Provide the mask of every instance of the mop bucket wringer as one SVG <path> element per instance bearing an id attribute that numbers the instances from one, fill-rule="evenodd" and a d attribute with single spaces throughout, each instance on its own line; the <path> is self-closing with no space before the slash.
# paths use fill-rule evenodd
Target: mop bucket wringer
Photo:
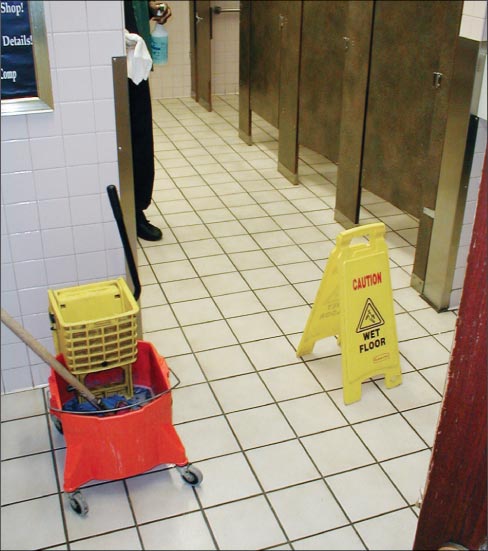
<path id="1" fill-rule="evenodd" d="M 70 507 L 78 514 L 84 517 L 88 512 L 88 506 L 78 487 L 92 480 L 107 481 L 121 479 L 140 474 L 162 464 L 174 464 L 185 482 L 196 486 L 204 478 L 199 469 L 189 463 L 184 447 L 172 423 L 172 403 L 171 390 L 180 383 L 176 375 L 177 384 L 171 388 L 168 365 L 152 344 L 137 338 L 138 300 L 141 288 L 134 259 L 128 240 L 115 186 L 108 186 L 107 191 L 118 227 L 135 290 L 134 296 L 123 278 L 48 291 L 50 321 L 57 356 L 52 358 L 49 380 L 49 402 L 51 419 L 55 427 L 66 439 L 66 453 L 63 490 L 68 494 Z M 44 350 L 44 358 L 50 353 Z M 68 376 L 73 384 L 67 384 Z"/>
<path id="2" fill-rule="evenodd" d="M 56 352 L 62 354 L 67 368 L 98 397 L 106 397 L 119 392 L 126 396 L 133 396 L 132 366 L 137 356 L 137 317 L 139 307 L 123 277 L 113 280 L 48 291 L 49 315 Z M 103 373 L 109 371 L 120 376 L 103 377 Z"/>

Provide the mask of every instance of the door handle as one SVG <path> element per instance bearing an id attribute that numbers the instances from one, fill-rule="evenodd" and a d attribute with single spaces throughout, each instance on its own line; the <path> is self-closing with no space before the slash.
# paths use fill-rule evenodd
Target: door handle
<path id="1" fill-rule="evenodd" d="M 195 16 L 196 24 L 197 24 L 204 20 L 204 18 L 199 16 L 196 12 Z"/>
<path id="2" fill-rule="evenodd" d="M 240 12 L 240 9 L 238 8 L 223 8 L 219 6 L 214 6 L 216 7 L 211 8 L 214 14 L 217 15 L 221 14 L 222 13 L 235 13 Z"/>

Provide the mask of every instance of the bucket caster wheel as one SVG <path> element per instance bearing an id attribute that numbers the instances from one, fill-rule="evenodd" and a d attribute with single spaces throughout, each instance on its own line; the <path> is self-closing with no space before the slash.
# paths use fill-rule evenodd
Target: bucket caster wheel
<path id="1" fill-rule="evenodd" d="M 63 434 L 63 429 L 61 420 L 57 417 L 55 415 L 51 414 L 51 421 L 53 425 L 60 434 Z"/>
<path id="2" fill-rule="evenodd" d="M 199 485 L 203 479 L 203 475 L 201 471 L 196 467 L 190 464 L 182 466 L 176 466 L 177 470 L 184 481 L 193 486 Z"/>
<path id="3" fill-rule="evenodd" d="M 87 514 L 89 509 L 86 501 L 80 491 L 76 491 L 68 495 L 69 503 L 74 512 L 80 516 L 84 518 Z"/>

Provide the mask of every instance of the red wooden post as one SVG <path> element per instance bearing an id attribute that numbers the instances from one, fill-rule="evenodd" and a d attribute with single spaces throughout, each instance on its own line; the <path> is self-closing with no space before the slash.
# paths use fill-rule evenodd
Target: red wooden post
<path id="1" fill-rule="evenodd" d="M 487 300 L 487 213 L 488 207 L 487 184 L 487 161 L 486 154 L 464 284 L 458 316 L 446 387 L 431 459 L 424 499 L 421 508 L 413 550 L 436 550 L 448 542 L 458 543 L 469 549 L 479 549 L 487 535 Z"/>

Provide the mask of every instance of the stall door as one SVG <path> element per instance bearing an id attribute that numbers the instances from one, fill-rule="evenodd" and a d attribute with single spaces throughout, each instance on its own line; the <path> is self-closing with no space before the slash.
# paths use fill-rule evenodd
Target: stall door
<path id="1" fill-rule="evenodd" d="M 445 127 L 446 113 L 436 109 L 436 100 L 440 89 L 449 85 L 449 74 L 438 75 L 441 55 L 444 45 L 454 44 L 457 36 L 461 2 L 441 1 L 381 1 L 375 2 L 372 46 L 361 176 L 361 186 L 417 218 L 422 214 L 423 194 L 429 195 L 437 185 L 443 144 L 442 140 L 431 141 L 432 130 Z M 456 22 L 454 36 L 449 21 L 454 18 Z"/>
<path id="2" fill-rule="evenodd" d="M 252 0 L 251 5 L 251 29 L 250 52 L 250 98 L 251 110 L 274 126 L 278 128 L 279 115 L 280 53 L 282 16 L 287 13 L 287 1 Z"/>
<path id="3" fill-rule="evenodd" d="M 328 0 L 304 0 L 303 5 L 303 24 L 300 75 L 299 102 L 299 143 L 323 155 L 333 162 L 338 161 L 342 100 L 342 88 L 345 52 L 345 28 L 348 6 L 348 2 Z"/>

